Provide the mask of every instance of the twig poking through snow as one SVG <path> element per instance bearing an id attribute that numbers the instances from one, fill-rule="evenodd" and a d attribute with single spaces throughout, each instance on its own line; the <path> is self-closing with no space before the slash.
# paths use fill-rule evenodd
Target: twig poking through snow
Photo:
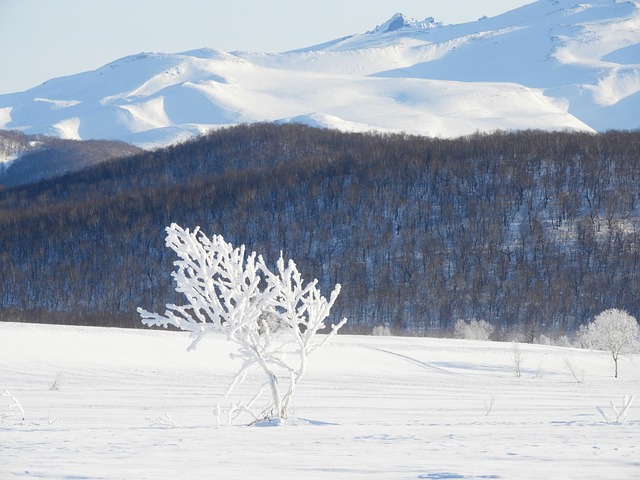
<path id="1" fill-rule="evenodd" d="M 152 418 L 147 418 L 152 424 L 153 426 L 157 425 L 173 429 L 174 428 L 181 428 L 181 425 L 172 419 L 168 412 L 154 419 Z"/>
<path id="2" fill-rule="evenodd" d="M 62 382 L 63 376 L 62 372 L 61 372 L 56 375 L 56 376 L 50 385 L 49 388 L 50 391 L 56 391 L 60 389 Z"/>
<path id="3" fill-rule="evenodd" d="M 495 403 L 495 399 L 494 395 L 491 395 L 490 399 L 487 401 L 483 402 L 484 406 L 486 410 L 485 417 L 486 417 L 490 414 L 493 409 L 494 403 Z"/>
<path id="4" fill-rule="evenodd" d="M 515 375 L 517 377 L 521 377 L 521 365 L 523 357 L 518 343 L 514 341 L 512 347 L 513 361 L 514 359 Z"/>
<path id="5" fill-rule="evenodd" d="M 584 383 L 584 377 L 585 373 L 583 369 L 578 370 L 568 358 L 564 357 L 564 363 L 567 368 L 577 383 L 581 384 Z"/>

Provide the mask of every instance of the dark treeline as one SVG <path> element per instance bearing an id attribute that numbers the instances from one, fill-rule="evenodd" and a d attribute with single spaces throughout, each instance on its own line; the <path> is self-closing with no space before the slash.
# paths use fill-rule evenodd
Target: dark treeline
<path id="1" fill-rule="evenodd" d="M 457 319 L 481 318 L 500 326 L 501 332 L 521 331 L 530 339 L 542 333 L 554 335 L 573 331 L 605 308 L 617 307 L 640 315 L 637 298 L 640 287 L 640 132 L 612 132 L 600 134 L 531 131 L 474 135 L 454 140 L 395 135 L 349 134 L 294 125 L 258 124 L 227 129 L 172 147 L 108 163 L 53 180 L 0 191 L 0 319 L 126 326 L 140 326 L 135 307 L 161 311 L 165 303 L 178 301 L 171 278 L 173 254 L 164 247 L 164 227 L 174 221 L 188 228 L 198 225 L 209 235 L 219 233 L 236 245 L 243 244 L 275 262 L 280 252 L 296 261 L 307 279 L 317 278 L 327 295 L 335 282 L 343 285 L 334 316 L 347 315 L 351 332 L 369 332 L 374 324 L 387 324 L 400 333 L 446 335 Z"/>

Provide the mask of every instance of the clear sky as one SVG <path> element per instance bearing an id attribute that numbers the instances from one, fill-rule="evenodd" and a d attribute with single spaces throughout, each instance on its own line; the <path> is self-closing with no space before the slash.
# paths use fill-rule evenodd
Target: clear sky
<path id="1" fill-rule="evenodd" d="M 142 52 L 160 52 L 173 53 L 206 47 L 227 51 L 242 50 L 265 52 L 278 52 L 302 48 L 356 33 L 363 33 L 386 21 L 395 13 L 399 12 L 419 20 L 431 17 L 448 25 L 475 20 L 484 15 L 494 16 L 534 0 L 132 0 L 0 0 L 0 94 L 26 90 L 48 79 L 95 69 L 118 58 Z"/>

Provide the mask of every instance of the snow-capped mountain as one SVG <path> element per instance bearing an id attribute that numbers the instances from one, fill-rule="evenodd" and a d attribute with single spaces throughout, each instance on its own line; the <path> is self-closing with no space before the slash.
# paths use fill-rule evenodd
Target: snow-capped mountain
<path id="1" fill-rule="evenodd" d="M 640 118 L 635 113 L 640 106 L 640 1 L 602 0 L 540 0 L 501 15 L 459 25 L 443 25 L 430 18 L 418 22 L 399 14 L 369 31 L 299 50 L 275 54 L 200 49 L 177 54 L 147 53 L 122 58 L 94 71 L 53 79 L 24 92 L 0 96 L 0 127 L 76 139 L 100 138 L 121 140 L 147 147 L 167 144 L 218 126 L 261 121 L 298 122 L 350 131 L 403 132 L 446 137 L 499 129 L 571 129 L 593 131 L 640 128 Z"/>

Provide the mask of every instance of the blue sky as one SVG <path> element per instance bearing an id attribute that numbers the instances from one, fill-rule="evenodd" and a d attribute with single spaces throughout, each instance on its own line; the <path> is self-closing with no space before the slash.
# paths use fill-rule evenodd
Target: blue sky
<path id="1" fill-rule="evenodd" d="M 355 33 L 362 33 L 385 21 L 397 12 L 421 20 L 429 16 L 446 24 L 461 23 L 474 20 L 484 15 L 494 16 L 534 0 L 226 0 L 54 0 L 0 0 L 0 94 L 26 90 L 48 79 L 94 69 L 126 55 L 150 51 L 171 53 L 206 47 L 227 51 L 240 50 L 276 52 L 305 47 Z"/>

